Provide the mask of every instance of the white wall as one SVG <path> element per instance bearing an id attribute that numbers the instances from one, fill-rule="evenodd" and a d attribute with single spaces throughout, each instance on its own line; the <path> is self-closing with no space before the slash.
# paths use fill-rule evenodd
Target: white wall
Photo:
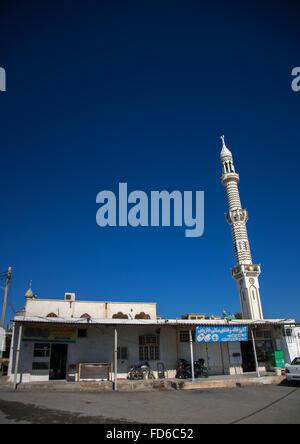
<path id="1" fill-rule="evenodd" d="M 83 314 L 87 313 L 93 318 L 101 319 L 110 318 L 116 313 L 121 312 L 127 315 L 129 319 L 134 319 L 137 314 L 143 312 L 149 315 L 151 319 L 156 319 L 156 303 L 138 303 L 134 302 L 130 303 L 124 302 L 98 302 L 90 301 L 91 302 L 82 301 L 47 300 L 37 299 L 27 299 L 25 307 L 25 315 L 29 317 L 36 316 L 46 317 L 49 313 L 53 313 L 62 318 L 80 318 Z"/>

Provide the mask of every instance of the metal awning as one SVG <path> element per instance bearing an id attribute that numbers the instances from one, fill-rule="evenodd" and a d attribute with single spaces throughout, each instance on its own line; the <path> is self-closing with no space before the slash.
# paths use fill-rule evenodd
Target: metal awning
<path id="1" fill-rule="evenodd" d="M 36 316 L 32 317 L 26 316 L 15 316 L 13 321 L 17 323 L 30 323 L 39 324 L 37 323 L 52 325 L 58 325 L 58 324 L 82 326 L 92 325 L 133 326 L 137 325 L 162 327 L 167 326 L 193 327 L 200 326 L 250 326 L 254 327 L 271 326 L 294 325 L 296 324 L 295 320 L 291 319 L 240 320 L 233 320 L 229 321 L 225 320 L 193 320 L 171 319 L 149 319 L 145 320 L 141 319 L 127 319 L 79 318 L 63 318 L 61 317 L 51 318 Z"/>

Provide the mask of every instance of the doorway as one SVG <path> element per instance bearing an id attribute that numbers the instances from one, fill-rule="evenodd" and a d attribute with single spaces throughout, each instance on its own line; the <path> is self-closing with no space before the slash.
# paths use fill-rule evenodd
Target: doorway
<path id="1" fill-rule="evenodd" d="M 50 363 L 50 368 L 49 379 L 52 380 L 62 380 L 66 379 L 66 373 L 67 355 L 68 345 L 66 344 L 52 344 L 51 348 Z"/>
<path id="2" fill-rule="evenodd" d="M 256 369 L 254 354 L 253 349 L 253 345 L 251 341 L 240 342 L 241 347 L 242 357 L 242 362 L 243 372 L 254 372 Z"/>

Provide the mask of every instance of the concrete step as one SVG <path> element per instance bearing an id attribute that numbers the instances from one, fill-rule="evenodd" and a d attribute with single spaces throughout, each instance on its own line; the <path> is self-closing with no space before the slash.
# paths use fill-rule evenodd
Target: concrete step
<path id="1" fill-rule="evenodd" d="M 117 380 L 117 391 L 142 391 L 165 390 L 193 390 L 242 387 L 263 385 L 268 384 L 274 384 L 279 385 L 285 380 L 285 376 L 263 376 L 259 378 L 256 376 L 244 377 L 246 376 L 236 377 L 228 377 L 224 376 L 223 378 L 206 378 L 193 380 L 166 379 L 144 380 Z M 48 381 L 46 382 L 24 383 L 18 384 L 17 389 L 24 391 L 80 391 L 93 392 L 114 391 L 114 383 L 111 381 L 87 382 Z M 6 382 L 2 384 L 2 388 L 6 387 L 11 390 L 13 384 Z"/>

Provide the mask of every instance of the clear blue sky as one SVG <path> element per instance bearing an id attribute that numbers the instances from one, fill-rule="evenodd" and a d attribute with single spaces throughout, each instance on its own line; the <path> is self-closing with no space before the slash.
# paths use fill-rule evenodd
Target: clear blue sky
<path id="1" fill-rule="evenodd" d="M 290 317 L 300 319 L 299 276 L 299 232 L 300 94 L 291 90 L 291 69 L 300 65 L 299 44 L 299 2 L 217 1 L 111 1 L 88 0 L 32 1 L 1 1 L 0 26 L 0 64 L 7 72 L 7 92 L 0 92 L 1 206 L 1 239 L 0 272 L 12 265 L 13 271 L 7 321 L 24 305 L 24 294 L 32 278 L 34 292 L 41 298 L 63 299 L 65 291 L 74 291 L 78 300 L 147 301 L 158 303 L 158 313 L 166 317 L 177 317 L 190 311 L 218 315 L 225 309 L 230 312 L 240 311 L 239 297 L 229 269 L 235 265 L 230 229 L 224 217 L 227 207 L 225 190 L 220 183 L 221 169 L 219 158 L 221 146 L 220 135 L 224 134 L 241 178 L 240 189 L 242 204 L 249 212 L 248 232 L 254 261 L 262 264 L 261 295 L 265 318 Z M 205 232 L 201 238 L 185 238 L 183 228 L 100 228 L 96 223 L 96 194 L 102 190 L 116 191 L 119 182 L 127 182 L 130 190 L 205 190 Z"/>

